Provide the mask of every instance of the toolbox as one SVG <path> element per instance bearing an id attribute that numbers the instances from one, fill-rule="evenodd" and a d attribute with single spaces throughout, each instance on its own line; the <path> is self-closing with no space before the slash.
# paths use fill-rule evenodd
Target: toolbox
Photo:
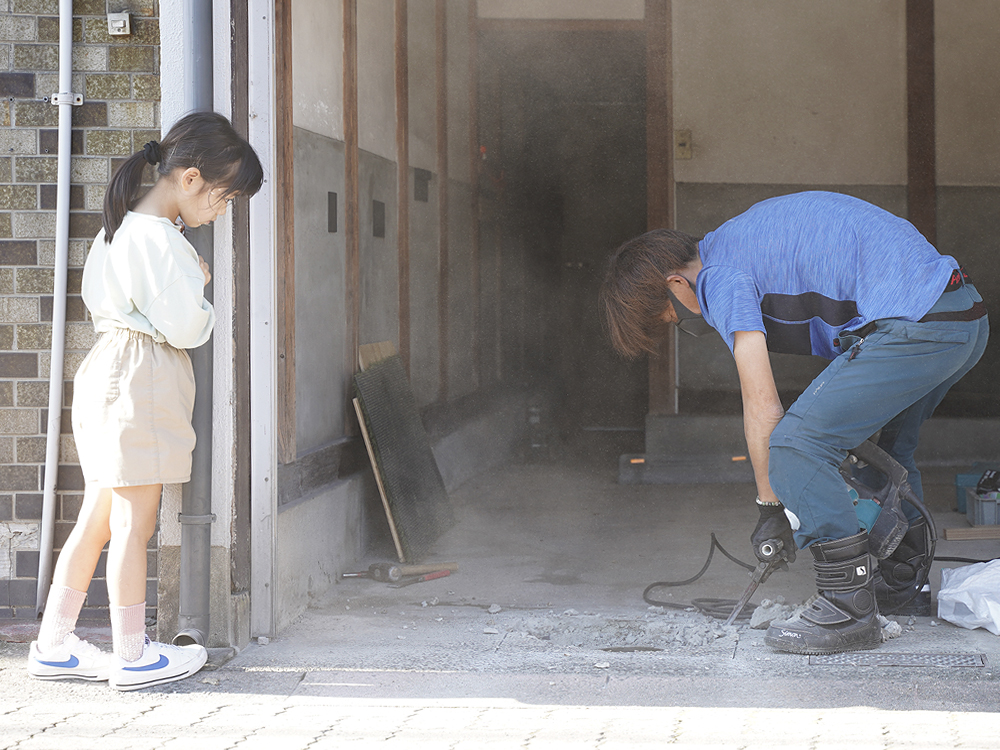
<path id="1" fill-rule="evenodd" d="M 967 505 L 966 516 L 970 524 L 975 526 L 986 525 L 1000 525 L 997 512 L 998 492 L 993 492 L 981 494 L 976 492 L 974 488 L 968 488 L 967 493 Z"/>

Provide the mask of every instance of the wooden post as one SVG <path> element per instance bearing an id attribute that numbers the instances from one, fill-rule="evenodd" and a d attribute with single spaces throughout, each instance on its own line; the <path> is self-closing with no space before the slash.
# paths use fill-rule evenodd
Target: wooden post
<path id="1" fill-rule="evenodd" d="M 275 187 L 278 198 L 276 205 L 277 270 L 279 277 L 276 287 L 277 303 L 276 338 L 278 349 L 277 387 L 278 391 L 278 419 L 277 432 L 279 463 L 293 463 L 296 459 L 295 318 L 294 184 L 293 101 L 291 0 L 275 0 L 275 13 L 276 139 Z"/>
<path id="2" fill-rule="evenodd" d="M 647 228 L 672 228 L 675 222 L 674 205 L 672 91 L 671 0 L 646 0 L 645 11 L 647 75 L 646 118 L 647 172 Z M 649 357 L 649 413 L 653 415 L 677 414 L 676 331 L 671 325 L 665 338 L 660 344 L 658 353 Z"/>
<path id="3" fill-rule="evenodd" d="M 908 218 L 930 243 L 936 243 L 936 162 L 935 137 L 935 74 L 934 0 L 906 0 L 907 71 L 907 116 Z"/>
<path id="4" fill-rule="evenodd" d="M 359 339 L 360 309 L 360 271 L 359 162 L 357 15 L 357 0 L 343 0 L 343 56 L 343 102 L 345 162 L 345 312 L 347 329 L 345 359 L 348 371 L 352 373 L 356 370 Z M 355 423 L 351 415 L 353 409 L 349 408 L 345 415 L 345 434 L 355 434 Z M 346 405 L 351 405 L 351 384 L 348 382 L 344 395 Z"/>
<path id="5" fill-rule="evenodd" d="M 447 21 L 446 0 L 437 0 L 435 10 L 436 40 L 436 142 L 438 181 L 439 248 L 438 285 L 439 394 L 438 399 L 442 404 L 448 400 L 449 354 L 449 253 L 448 160 L 447 73 Z"/>
<path id="6" fill-rule="evenodd" d="M 410 228 L 409 153 L 408 148 L 409 136 L 408 113 L 409 104 L 408 87 L 408 0 L 395 0 L 395 86 L 396 120 L 397 194 L 398 275 L 398 345 L 399 355 L 405 369 L 409 374 L 410 366 Z"/>

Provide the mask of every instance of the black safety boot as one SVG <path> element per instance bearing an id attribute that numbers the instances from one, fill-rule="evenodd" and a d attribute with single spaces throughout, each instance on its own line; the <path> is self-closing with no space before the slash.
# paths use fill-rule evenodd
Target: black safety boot
<path id="1" fill-rule="evenodd" d="M 772 623 L 765 635 L 765 642 L 772 647 L 785 651 L 803 654 L 829 654 L 877 647 L 882 641 L 873 583 L 872 567 L 875 560 L 869 554 L 868 533 L 863 531 L 856 535 L 828 542 L 813 544 L 809 548 L 813 555 L 819 594 L 808 609 L 790 620 Z"/>
<path id="2" fill-rule="evenodd" d="M 874 588 L 879 610 L 882 614 L 902 614 L 924 616 L 932 616 L 931 598 L 925 569 L 929 564 L 929 536 L 926 520 L 920 519 L 912 522 L 899 545 L 889 557 L 879 561 L 874 580 Z"/>

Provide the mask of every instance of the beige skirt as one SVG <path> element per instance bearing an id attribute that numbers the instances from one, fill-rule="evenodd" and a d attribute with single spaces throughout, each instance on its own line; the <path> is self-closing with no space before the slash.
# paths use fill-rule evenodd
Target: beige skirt
<path id="1" fill-rule="evenodd" d="M 188 352 L 166 344 L 155 343 L 149 335 L 128 329 L 117 329 L 102 334 L 79 368 L 74 380 L 72 425 L 82 470 L 86 481 L 102 487 L 114 487 L 182 483 L 190 480 L 195 433 L 191 423 L 195 394 L 194 374 Z"/>

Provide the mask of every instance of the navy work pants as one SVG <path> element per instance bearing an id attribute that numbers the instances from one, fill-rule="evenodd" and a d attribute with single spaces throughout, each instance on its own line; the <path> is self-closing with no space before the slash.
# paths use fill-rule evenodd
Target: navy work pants
<path id="1" fill-rule="evenodd" d="M 815 543 L 844 538 L 856 534 L 860 528 L 854 505 L 838 469 L 849 451 L 882 429 L 879 445 L 909 471 L 909 483 L 922 500 L 921 478 L 913 459 L 920 427 L 932 414 L 949 389 L 978 362 L 986 346 L 989 330 L 988 316 L 971 321 L 910 322 L 893 319 L 879 320 L 875 331 L 862 340 L 849 336 L 841 336 L 842 354 L 831 362 L 789 409 L 770 437 L 769 480 L 775 493 L 800 522 L 794 538 L 800 550 Z M 971 283 L 942 295 L 930 313 L 965 311 L 983 299 Z"/>

